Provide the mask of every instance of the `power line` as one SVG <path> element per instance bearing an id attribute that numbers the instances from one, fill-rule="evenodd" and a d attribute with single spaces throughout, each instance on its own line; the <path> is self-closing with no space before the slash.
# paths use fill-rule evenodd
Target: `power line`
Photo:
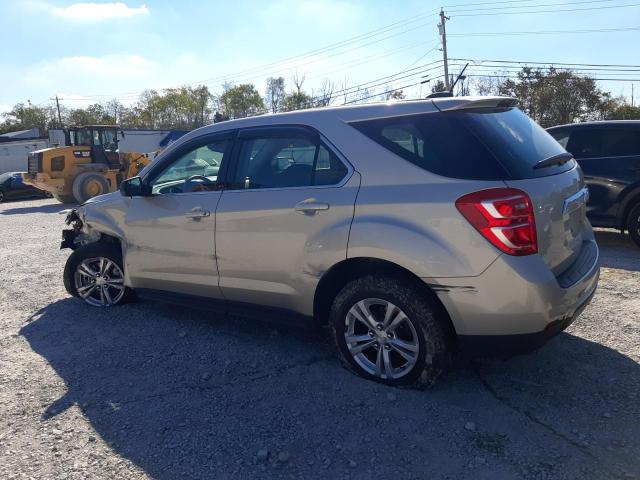
<path id="1" fill-rule="evenodd" d="M 640 78 L 635 78 L 631 79 L 627 78 L 597 78 L 589 77 L 595 81 L 618 81 L 629 82 L 640 81 Z M 471 74 L 467 77 L 474 77 L 495 78 L 516 79 L 520 78 L 516 75 L 481 75 Z M 539 80 L 548 81 L 553 81 L 553 79 L 548 79 L 542 78 Z"/>
<path id="2" fill-rule="evenodd" d="M 480 8 L 469 9 L 455 10 L 447 10 L 448 13 L 473 12 L 493 10 L 515 9 L 530 8 L 548 7 L 559 6 L 564 6 L 585 4 L 604 3 L 608 3 L 621 0 L 580 0 L 582 1 L 571 2 L 553 3 L 543 4 L 527 5 L 499 6 Z"/>
<path id="3" fill-rule="evenodd" d="M 558 30 L 536 31 L 522 31 L 500 32 L 473 32 L 465 33 L 449 34 L 450 37 L 471 37 L 476 36 L 480 37 L 501 36 L 538 35 L 555 34 L 574 34 L 597 33 L 632 31 L 636 31 L 640 30 L 640 27 L 624 27 L 622 28 L 585 29 L 581 30 Z"/>
<path id="4" fill-rule="evenodd" d="M 604 64 L 582 63 L 551 62 L 530 61 L 512 60 L 498 60 L 484 59 L 480 60 L 476 59 L 460 58 L 451 58 L 452 61 L 480 63 L 484 62 L 499 63 L 531 64 L 547 65 L 549 64 L 558 65 L 580 66 L 591 67 L 627 67 L 640 68 L 640 65 L 630 64 Z"/>
<path id="5" fill-rule="evenodd" d="M 546 67 L 544 68 L 552 68 L 556 70 L 565 70 L 585 72 L 596 72 L 619 73 L 626 75 L 636 75 L 636 72 L 640 72 L 640 69 L 636 68 L 629 69 L 619 68 L 589 67 L 566 67 L 554 65 L 553 63 L 547 63 L 549 64 L 539 65 L 534 68 Z M 524 67 L 528 67 L 530 65 L 512 64 L 477 64 L 472 66 L 472 68 L 493 69 L 502 69 L 509 70 L 513 69 L 520 70 Z M 465 65 L 464 63 L 454 63 L 450 64 L 460 67 Z"/>
<path id="6" fill-rule="evenodd" d="M 382 77 L 337 91 L 332 92 L 332 97 L 341 96 L 347 96 L 358 92 L 362 88 L 374 88 L 383 85 L 385 85 L 392 81 L 396 81 L 411 78 L 422 75 L 441 68 L 441 65 L 434 65 L 442 62 L 442 60 L 439 60 L 408 70 L 398 72 L 394 74 Z M 322 99 L 322 96 L 311 97 L 311 99 L 300 106 L 308 107 L 315 104 L 318 100 Z M 421 70 L 410 74 L 398 77 L 407 71 L 421 69 Z M 431 68 L 422 68 L 429 66 Z"/>
<path id="7" fill-rule="evenodd" d="M 479 5 L 491 5 L 502 4 L 525 3 L 529 3 L 538 1 L 536 0 L 504 0 L 502 1 L 478 2 L 472 3 L 468 3 L 452 5 L 444 5 L 443 8 L 448 9 L 452 8 L 472 6 Z"/>
<path id="8" fill-rule="evenodd" d="M 563 9 L 543 10 L 508 12 L 479 13 L 466 13 L 455 15 L 458 17 L 493 16 L 504 15 L 538 14 L 541 13 L 562 13 L 580 11 L 611 9 L 633 7 L 640 6 L 640 3 L 636 3 L 632 4 L 618 5 L 607 6 L 591 7 L 579 8 Z"/>
<path id="9" fill-rule="evenodd" d="M 336 48 L 337 43 L 326 47 L 268 64 L 243 71 L 236 72 L 231 74 L 207 79 L 195 82 L 190 82 L 183 85 L 189 86 L 214 83 L 218 81 L 223 81 L 229 78 L 242 78 L 248 75 L 267 70 L 273 66 L 280 65 L 284 68 L 289 69 L 295 65 L 283 66 L 291 63 L 295 60 L 310 57 Z M 357 46 L 343 51 L 312 60 L 312 61 L 297 65 L 298 67 L 329 59 L 383 41 L 436 23 L 436 21 L 419 24 L 415 26 Z M 143 92 L 122 92 L 124 93 L 106 94 L 100 94 L 84 95 L 84 98 L 113 97 L 122 98 L 136 96 Z M 413 23 L 425 17 L 426 14 L 416 16 L 408 21 L 402 21 L 406 24 Z M 391 30 L 384 30 L 374 35 L 368 37 L 373 37 L 379 34 L 385 33 Z M 356 41 L 367 39 L 364 34 L 358 37 L 363 37 Z M 348 44 L 347 41 L 339 42 L 344 46 Z M 390 25 L 396 25 L 401 22 L 397 22 Z"/>
<path id="10" fill-rule="evenodd" d="M 389 94 L 399 90 L 404 90 L 404 89 L 419 85 L 423 83 L 422 81 L 411 84 L 391 89 L 386 91 L 374 94 L 364 97 L 347 102 L 346 102 L 341 105 L 346 105 L 355 103 L 371 98 Z M 439 75 L 431 80 L 437 80 L 445 75 Z"/>

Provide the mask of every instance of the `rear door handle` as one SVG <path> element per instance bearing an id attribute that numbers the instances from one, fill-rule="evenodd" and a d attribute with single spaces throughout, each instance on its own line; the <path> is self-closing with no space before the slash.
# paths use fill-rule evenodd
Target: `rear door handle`
<path id="1" fill-rule="evenodd" d="M 197 219 L 210 216 L 210 212 L 201 208 L 202 207 L 194 207 L 191 211 L 185 214 L 186 218 Z"/>
<path id="2" fill-rule="evenodd" d="M 324 202 L 319 202 L 313 199 L 305 200 L 296 204 L 295 206 L 295 210 L 300 213 L 308 215 L 313 215 L 320 211 L 327 210 L 331 207 L 328 203 Z"/>

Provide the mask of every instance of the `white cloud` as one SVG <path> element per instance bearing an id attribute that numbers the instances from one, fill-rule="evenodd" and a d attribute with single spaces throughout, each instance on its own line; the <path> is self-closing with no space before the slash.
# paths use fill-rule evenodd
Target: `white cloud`
<path id="1" fill-rule="evenodd" d="M 143 4 L 139 7 L 130 7 L 122 2 L 105 3 L 87 2 L 74 3 L 65 7 L 53 7 L 51 12 L 56 16 L 75 21 L 100 21 L 109 20 L 115 18 L 127 18 L 139 15 L 148 15 L 150 12 L 147 6 Z"/>

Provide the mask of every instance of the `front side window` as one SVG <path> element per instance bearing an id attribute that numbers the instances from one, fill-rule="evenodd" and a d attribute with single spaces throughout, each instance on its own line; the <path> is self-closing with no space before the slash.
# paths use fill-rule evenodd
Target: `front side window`
<path id="1" fill-rule="evenodd" d="M 347 168 L 328 148 L 313 137 L 283 135 L 275 137 L 258 137 L 244 139 L 241 145 L 235 182 L 241 188 L 249 188 L 253 189 L 297 187 L 324 185 L 333 185 L 339 183 L 347 173 Z"/>
<path id="2" fill-rule="evenodd" d="M 151 184 L 153 194 L 183 193 L 189 192 L 217 190 L 218 174 L 221 166 L 229 147 L 229 140 L 220 140 L 197 147 L 181 155 L 157 175 Z"/>

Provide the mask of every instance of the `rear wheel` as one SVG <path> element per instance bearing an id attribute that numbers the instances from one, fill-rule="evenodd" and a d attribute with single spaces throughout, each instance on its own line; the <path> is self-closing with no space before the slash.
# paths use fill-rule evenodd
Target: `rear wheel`
<path id="1" fill-rule="evenodd" d="M 122 303 L 130 299 L 132 294 L 129 288 L 124 285 L 124 272 L 121 251 L 117 246 L 101 242 L 95 242 L 81 247 L 74 251 L 68 259 L 64 271 L 64 281 L 65 287 L 70 294 L 80 298 L 90 305 L 100 307 L 108 307 Z"/>
<path id="2" fill-rule="evenodd" d="M 343 362 L 356 373 L 368 379 L 391 385 L 397 385 L 417 383 L 431 384 L 441 372 L 447 350 L 445 333 L 424 293 L 407 282 L 391 277 L 366 276 L 348 283 L 335 299 L 330 316 L 335 340 Z"/>
<path id="3" fill-rule="evenodd" d="M 108 180 L 101 173 L 91 172 L 85 172 L 76 177 L 73 183 L 73 195 L 78 202 L 78 203 L 82 203 L 91 198 L 102 194 L 109 193 L 110 189 Z"/>
<path id="4" fill-rule="evenodd" d="M 67 194 L 53 194 L 53 197 L 58 201 L 64 204 L 74 204 L 78 203 L 73 195 Z"/>
<path id="5" fill-rule="evenodd" d="M 626 226 L 630 237 L 635 244 L 640 247 L 640 203 L 639 203 L 633 207 L 629 213 Z"/>
<path id="6" fill-rule="evenodd" d="M 0 203 L 4 202 L 6 198 L 5 193 L 3 190 L 0 190 Z"/>

